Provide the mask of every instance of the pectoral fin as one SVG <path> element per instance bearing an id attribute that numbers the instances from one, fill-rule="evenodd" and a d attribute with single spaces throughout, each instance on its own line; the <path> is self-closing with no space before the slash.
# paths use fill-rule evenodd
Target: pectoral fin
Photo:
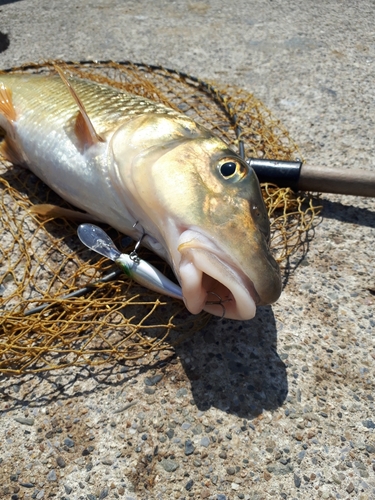
<path id="1" fill-rule="evenodd" d="M 100 219 L 90 214 L 49 204 L 38 204 L 40 205 L 35 205 L 29 209 L 30 212 L 46 218 L 63 218 L 76 221 L 83 222 L 102 222 Z"/>
<path id="2" fill-rule="evenodd" d="M 15 164 L 24 164 L 25 162 L 22 152 L 17 144 L 15 128 L 15 123 L 17 116 L 12 99 L 12 91 L 1 82 L 0 83 L 0 129 L 3 129 L 5 133 L 5 137 L 0 145 L 0 155 L 4 156 L 9 161 Z"/>
<path id="3" fill-rule="evenodd" d="M 12 100 L 12 93 L 10 89 L 5 86 L 1 81 L 0 84 L 0 113 L 10 122 L 14 122 L 16 119 L 16 112 Z"/>
<path id="4" fill-rule="evenodd" d="M 85 148 L 89 147 L 100 142 L 104 142 L 104 139 L 96 132 L 94 127 L 89 117 L 81 100 L 77 94 L 75 90 L 69 81 L 66 77 L 62 69 L 55 65 L 55 68 L 64 83 L 68 89 L 71 95 L 75 101 L 79 109 L 74 129 L 77 137 L 82 147 Z"/>

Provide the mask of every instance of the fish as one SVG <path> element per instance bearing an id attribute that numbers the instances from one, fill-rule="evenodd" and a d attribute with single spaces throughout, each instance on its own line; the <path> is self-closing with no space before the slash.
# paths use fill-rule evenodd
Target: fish
<path id="1" fill-rule="evenodd" d="M 282 293 L 280 271 L 270 249 L 270 224 L 257 177 L 252 168 L 219 137 L 184 114 L 162 104 L 88 79 L 75 77 L 56 67 L 56 72 L 49 74 L 22 74 L 0 73 L 0 127 L 5 137 L 0 146 L 2 155 L 11 162 L 28 168 L 55 192 L 84 213 L 76 211 L 87 221 L 106 223 L 144 245 L 169 263 L 181 288 L 185 307 L 194 315 L 203 310 L 217 316 L 238 320 L 248 320 L 255 316 L 257 306 L 272 304 Z"/>

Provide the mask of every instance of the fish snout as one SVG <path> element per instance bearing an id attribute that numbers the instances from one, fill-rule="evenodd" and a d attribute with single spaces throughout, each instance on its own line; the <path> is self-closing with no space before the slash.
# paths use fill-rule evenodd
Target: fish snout
<path id="1" fill-rule="evenodd" d="M 247 259 L 243 265 L 235 261 L 229 253 L 224 252 L 209 238 L 196 230 L 187 230 L 180 235 L 178 249 L 181 257 L 178 272 L 186 306 L 194 315 L 204 310 L 218 316 L 240 320 L 248 320 L 255 316 L 257 305 L 266 305 L 275 302 L 281 294 L 281 278 L 279 268 L 275 260 L 271 254 L 265 241 L 265 249 L 262 244 L 257 251 L 253 252 L 251 260 Z"/>
<path id="2" fill-rule="evenodd" d="M 186 230 L 180 235 L 178 249 L 180 256 L 178 271 L 186 306 L 192 314 L 196 314 L 204 310 L 218 316 L 240 320 L 245 320 L 253 318 L 256 312 L 256 305 L 260 300 L 252 282 L 238 266 L 231 260 L 230 256 L 224 252 L 207 236 L 195 230 Z"/>
<path id="3" fill-rule="evenodd" d="M 282 281 L 279 266 L 269 250 L 264 255 L 262 263 L 260 258 L 258 261 L 259 265 L 256 267 L 255 272 L 252 273 L 252 280 L 258 296 L 259 298 L 258 305 L 268 305 L 277 301 L 281 294 L 282 288 Z"/>

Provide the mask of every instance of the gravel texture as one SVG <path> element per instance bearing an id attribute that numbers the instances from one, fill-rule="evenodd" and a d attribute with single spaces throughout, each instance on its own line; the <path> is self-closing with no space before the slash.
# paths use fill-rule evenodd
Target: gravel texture
<path id="1" fill-rule="evenodd" d="M 0 391 L 0 498 L 21 499 L 198 499 L 375 499 L 374 329 L 375 325 L 375 200 L 333 195 L 323 195 L 323 217 L 305 259 L 289 279 L 280 300 L 272 307 L 261 307 L 255 319 L 249 322 L 213 321 L 201 332 L 179 346 L 171 360 L 152 354 L 127 371 L 120 365 L 97 369 L 79 368 L 36 376 L 2 377 Z M 375 170 L 375 68 L 375 3 L 368 1 L 223 1 L 88 1 L 25 0 L 0 2 L 0 68 L 4 68 L 31 61 L 54 58 L 130 60 L 162 64 L 200 77 L 242 86 L 257 95 L 287 127 L 310 165 Z"/>

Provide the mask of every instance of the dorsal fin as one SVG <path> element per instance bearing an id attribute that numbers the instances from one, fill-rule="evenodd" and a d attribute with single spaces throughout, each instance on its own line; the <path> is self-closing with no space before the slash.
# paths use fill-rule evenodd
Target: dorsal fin
<path id="1" fill-rule="evenodd" d="M 79 109 L 79 112 L 76 121 L 75 128 L 75 132 L 78 138 L 83 146 L 90 146 L 96 144 L 100 142 L 105 142 L 103 138 L 96 132 L 94 127 L 88 115 L 82 102 L 71 84 L 66 77 L 62 69 L 55 64 L 55 69 L 67 87 L 76 103 Z"/>

